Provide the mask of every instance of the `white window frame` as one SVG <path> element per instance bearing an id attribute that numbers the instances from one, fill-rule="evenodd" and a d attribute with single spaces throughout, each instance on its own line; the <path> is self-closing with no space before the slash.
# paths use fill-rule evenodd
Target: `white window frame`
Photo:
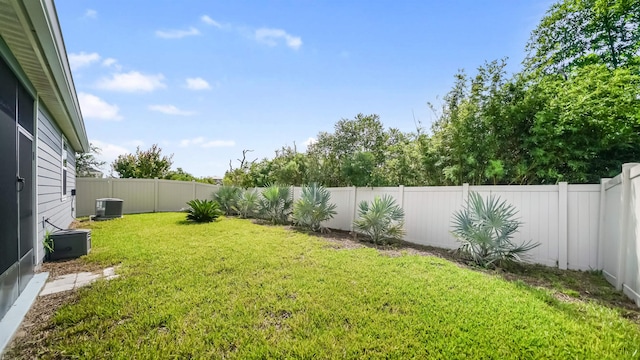
<path id="1" fill-rule="evenodd" d="M 65 181 L 68 186 L 68 163 L 69 165 L 68 156 L 68 144 L 66 140 L 62 134 L 61 137 L 61 148 L 62 148 L 60 156 L 60 177 L 61 181 L 60 185 L 61 195 L 61 201 L 66 201 L 69 197 L 69 189 L 65 189 Z"/>

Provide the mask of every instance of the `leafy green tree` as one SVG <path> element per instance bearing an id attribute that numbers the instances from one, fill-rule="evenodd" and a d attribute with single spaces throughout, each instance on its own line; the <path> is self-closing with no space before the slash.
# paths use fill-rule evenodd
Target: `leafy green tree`
<path id="1" fill-rule="evenodd" d="M 604 65 L 589 65 L 576 70 L 575 75 L 566 80 L 558 76 L 545 77 L 532 91 L 545 94 L 549 100 L 544 109 L 538 112 L 531 131 L 531 135 L 524 146 L 528 148 L 531 155 L 531 165 L 537 183 L 553 183 L 559 181 L 565 181 L 577 183 L 597 183 L 600 178 L 612 176 L 619 173 L 622 163 L 640 160 L 640 76 L 638 71 L 625 68 L 610 70 Z"/>
<path id="2" fill-rule="evenodd" d="M 143 151 L 138 146 L 135 154 L 130 154 L 120 155 L 111 165 L 113 170 L 118 174 L 120 178 L 164 178 L 167 174 L 172 164 L 172 160 L 173 154 L 163 157 L 161 148 L 157 144 L 153 144 L 150 149 Z"/>
<path id="3" fill-rule="evenodd" d="M 180 167 L 179 166 L 176 170 L 172 170 L 167 173 L 164 178 L 165 179 L 169 180 L 188 181 L 200 181 L 200 180 L 191 174 L 185 171 Z"/>
<path id="4" fill-rule="evenodd" d="M 552 5 L 537 27 L 532 33 L 527 47 L 528 57 L 525 63 L 529 70 L 539 70 L 544 73 L 569 74 L 574 68 L 596 63 L 604 64 L 613 69 L 637 62 L 638 51 L 640 50 L 640 0 L 563 0 Z"/>
<path id="5" fill-rule="evenodd" d="M 100 148 L 91 143 L 90 146 L 90 151 L 87 153 L 76 153 L 76 177 L 95 177 L 98 171 L 100 173 L 100 168 L 106 164 L 106 161 L 100 161 L 95 157 L 101 153 Z"/>

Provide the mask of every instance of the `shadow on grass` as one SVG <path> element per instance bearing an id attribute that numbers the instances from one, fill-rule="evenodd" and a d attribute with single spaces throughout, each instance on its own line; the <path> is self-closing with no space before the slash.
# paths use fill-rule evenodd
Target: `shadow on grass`
<path id="1" fill-rule="evenodd" d="M 205 225 L 213 223 L 215 223 L 220 220 L 216 220 L 209 222 L 198 222 L 184 219 L 176 222 L 176 224 L 181 225 Z"/>

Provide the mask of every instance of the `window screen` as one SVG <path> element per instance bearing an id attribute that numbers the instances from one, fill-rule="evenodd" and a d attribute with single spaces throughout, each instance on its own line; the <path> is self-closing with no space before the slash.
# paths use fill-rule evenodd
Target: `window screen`
<path id="1" fill-rule="evenodd" d="M 32 135 L 33 135 L 34 125 L 34 101 L 30 94 L 26 90 L 23 86 L 19 85 L 18 88 L 18 121 L 20 125 Z"/>
<path id="2" fill-rule="evenodd" d="M 0 110 L 10 116 L 15 122 L 16 108 L 16 93 L 17 79 L 4 60 L 0 56 Z"/>

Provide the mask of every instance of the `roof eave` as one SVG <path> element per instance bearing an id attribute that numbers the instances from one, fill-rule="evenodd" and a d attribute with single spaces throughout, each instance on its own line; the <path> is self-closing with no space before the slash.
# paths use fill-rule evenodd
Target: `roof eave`
<path id="1" fill-rule="evenodd" d="M 78 152 L 89 152 L 89 144 L 78 100 L 56 11 L 52 0 L 31 0 L 27 1 L 11 0 L 13 6 L 25 33 L 38 57 L 43 71 L 47 74 L 49 89 L 41 89 L 36 86 L 38 93 L 52 91 L 53 97 L 42 97 L 42 101 L 50 110 L 54 107 L 61 106 L 55 119 L 73 149 Z"/>

